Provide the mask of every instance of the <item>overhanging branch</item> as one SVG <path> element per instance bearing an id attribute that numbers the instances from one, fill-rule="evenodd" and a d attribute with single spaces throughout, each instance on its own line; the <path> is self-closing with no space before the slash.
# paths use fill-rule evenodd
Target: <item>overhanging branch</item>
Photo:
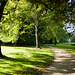
<path id="1" fill-rule="evenodd" d="M 50 8 L 52 7 L 47 6 L 50 5 L 43 2 L 37 1 L 39 3 L 44 5 L 44 6 L 52 11 L 54 10 Z"/>

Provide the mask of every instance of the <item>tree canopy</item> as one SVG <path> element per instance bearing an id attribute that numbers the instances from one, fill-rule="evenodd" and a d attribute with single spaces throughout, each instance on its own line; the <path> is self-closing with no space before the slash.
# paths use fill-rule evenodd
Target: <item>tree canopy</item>
<path id="1" fill-rule="evenodd" d="M 37 0 L 0 0 L 1 5 L 0 6 L 1 11 L 0 12 L 1 16 L 0 17 L 1 19 L 2 14 L 6 14 L 8 15 L 3 15 L 1 24 L 1 33 L 0 33 L 2 36 L 1 35 L 1 40 L 4 41 L 10 42 L 10 41 L 14 42 L 19 40 L 18 39 L 22 41 L 22 40 L 26 42 L 27 38 L 30 37 L 28 38 L 33 38 L 35 41 L 35 37 L 34 36 L 37 30 L 37 34 L 39 39 L 42 38 L 49 39 L 49 40 L 53 37 L 58 38 L 56 39 L 60 38 L 60 37 L 62 33 L 62 37 L 63 36 L 65 32 L 64 33 L 63 26 L 64 28 L 64 23 L 69 22 L 69 21 L 73 23 L 74 23 L 74 13 L 75 9 L 74 5 L 75 1 L 73 0 L 69 1 L 71 0 L 57 0 L 59 1 L 53 0 L 39 0 L 41 1 Z M 37 27 L 35 30 L 36 25 Z M 4 9 L 4 13 L 3 10 L 3 8 Z M 6 3 L 7 1 L 7 5 Z M 37 6 L 38 4 L 38 8 Z M 3 4 L 5 5 L 2 5 Z M 5 7 L 5 10 L 4 8 Z"/>

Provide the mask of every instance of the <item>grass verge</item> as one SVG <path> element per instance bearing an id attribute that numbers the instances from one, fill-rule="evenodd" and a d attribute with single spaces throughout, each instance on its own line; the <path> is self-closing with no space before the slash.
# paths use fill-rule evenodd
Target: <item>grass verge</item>
<path id="1" fill-rule="evenodd" d="M 2 52 L 6 57 L 2 59 L 1 57 L 0 60 L 0 75 L 41 75 L 43 71 L 46 67 L 52 63 L 53 58 L 54 54 L 52 50 L 50 48 L 42 46 L 42 49 L 36 49 L 33 47 L 16 47 L 2 46 Z"/>
<path id="2" fill-rule="evenodd" d="M 74 44 L 56 44 L 58 45 L 50 44 L 46 44 L 52 46 L 62 49 L 63 49 L 72 54 L 75 55 L 75 48 Z"/>

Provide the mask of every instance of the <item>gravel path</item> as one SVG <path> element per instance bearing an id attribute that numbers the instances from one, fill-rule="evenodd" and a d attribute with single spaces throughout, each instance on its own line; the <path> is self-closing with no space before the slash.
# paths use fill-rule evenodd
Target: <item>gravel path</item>
<path id="1" fill-rule="evenodd" d="M 56 47 L 47 46 L 49 47 L 54 51 L 55 55 L 53 64 L 44 70 L 44 73 L 41 75 L 75 75 L 75 56 L 73 55 L 72 55 L 66 51 L 61 49 L 55 48 Z"/>

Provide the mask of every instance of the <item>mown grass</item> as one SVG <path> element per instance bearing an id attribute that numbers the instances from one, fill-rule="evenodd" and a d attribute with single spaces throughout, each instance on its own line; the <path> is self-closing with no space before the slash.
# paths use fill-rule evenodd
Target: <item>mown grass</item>
<path id="1" fill-rule="evenodd" d="M 56 44 L 58 45 L 50 44 L 46 44 L 52 46 L 62 49 L 63 49 L 72 54 L 75 55 L 75 44 Z"/>
<path id="2" fill-rule="evenodd" d="M 50 48 L 42 46 L 42 49 L 36 49 L 33 47 L 16 47 L 2 46 L 2 53 L 6 56 L 4 58 L 0 58 L 0 75 L 41 75 L 43 71 L 46 67 L 52 63 L 54 53 L 53 52 Z"/>

